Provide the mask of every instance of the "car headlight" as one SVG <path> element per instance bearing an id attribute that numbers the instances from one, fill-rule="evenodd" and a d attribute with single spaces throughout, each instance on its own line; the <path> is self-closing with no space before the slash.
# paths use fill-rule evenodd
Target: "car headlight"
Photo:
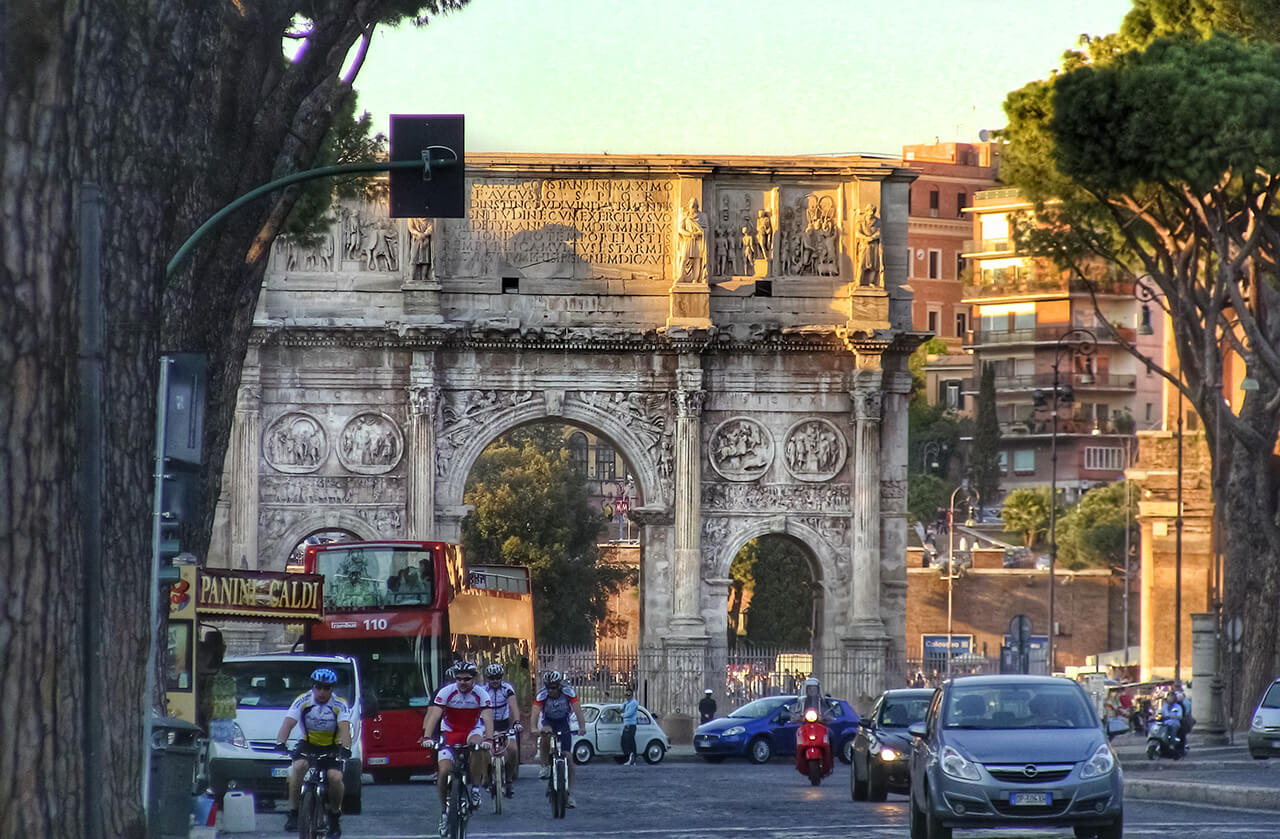
<path id="1" fill-rule="evenodd" d="M 898 751 L 890 747 L 886 746 L 880 749 L 879 754 L 880 759 L 884 761 L 893 761 L 898 759 L 901 755 Z"/>
<path id="2" fill-rule="evenodd" d="M 733 726 L 722 732 L 722 737 L 730 737 L 744 734 L 746 730 L 744 726 Z"/>
<path id="3" fill-rule="evenodd" d="M 1252 723 L 1252 727 L 1256 729 L 1261 729 L 1263 726 L 1263 718 L 1261 714 L 1257 714 L 1253 719 Z"/>
<path id="4" fill-rule="evenodd" d="M 976 765 L 967 759 L 951 746 L 945 746 L 941 761 L 941 766 L 945 774 L 959 779 L 975 781 L 981 780 L 981 774 Z"/>
<path id="5" fill-rule="evenodd" d="M 1115 768 L 1115 758 L 1110 746 L 1104 743 L 1098 748 L 1090 759 L 1084 763 L 1080 773 L 1081 780 L 1098 777 L 1108 774 Z"/>
<path id="6" fill-rule="evenodd" d="M 243 731 L 238 723 L 232 722 L 230 726 L 220 725 L 215 727 L 211 733 L 212 739 L 216 742 L 223 742 L 241 748 L 248 748 L 248 743 Z"/>

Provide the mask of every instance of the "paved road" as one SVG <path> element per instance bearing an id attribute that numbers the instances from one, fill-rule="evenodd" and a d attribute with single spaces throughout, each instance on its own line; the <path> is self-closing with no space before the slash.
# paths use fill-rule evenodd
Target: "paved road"
<path id="1" fill-rule="evenodd" d="M 628 837 L 686 839 L 830 839 L 847 836 L 907 839 L 906 798 L 894 795 L 883 804 L 854 803 L 849 798 L 847 767 L 838 763 L 835 774 L 815 789 L 788 764 L 777 761 L 763 767 L 733 761 L 717 765 L 693 762 L 631 767 L 618 766 L 610 761 L 578 768 L 577 806 L 564 821 L 553 820 L 536 774 L 526 765 L 515 797 L 500 817 L 484 811 L 472 820 L 470 836 L 538 839 L 557 836 Z M 1176 835 L 1180 839 L 1275 837 L 1277 813 L 1130 800 L 1126 803 L 1126 835 L 1137 837 Z M 434 784 L 417 782 L 401 785 L 365 786 L 363 815 L 344 817 L 344 836 L 353 839 L 430 839 L 436 835 L 437 809 Z M 283 837 L 283 813 L 257 813 L 257 832 L 242 837 Z M 1023 836 L 1068 839 L 1073 835 L 1068 831 L 986 831 L 958 834 L 992 839 Z"/>

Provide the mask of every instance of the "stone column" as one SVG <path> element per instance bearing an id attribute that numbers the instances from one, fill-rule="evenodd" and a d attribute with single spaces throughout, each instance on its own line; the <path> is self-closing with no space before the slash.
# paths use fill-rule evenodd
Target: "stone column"
<path id="1" fill-rule="evenodd" d="M 881 446 L 880 433 L 882 398 L 880 387 L 882 373 L 877 369 L 859 369 L 855 378 L 855 387 L 851 394 L 854 414 L 854 438 L 855 464 L 852 535 L 853 599 L 853 629 L 855 638 L 880 639 L 884 637 L 884 626 L 880 614 L 880 516 Z"/>
<path id="2" fill-rule="evenodd" d="M 896 357 L 898 369 L 885 371 L 883 379 L 883 409 L 880 430 L 880 497 L 881 501 L 880 554 L 881 592 L 880 613 L 887 636 L 891 662 L 901 669 L 905 670 L 905 619 L 907 604 L 906 550 L 907 546 L 908 403 L 911 386 L 910 372 L 906 370 L 906 354 Z"/>
<path id="3" fill-rule="evenodd" d="M 260 369 L 257 365 L 256 350 L 251 349 L 242 370 L 233 421 L 232 436 L 228 450 L 230 495 L 229 537 L 228 566 L 234 568 L 261 569 L 258 547 L 259 453 L 261 438 L 261 400 Z"/>
<path id="4" fill-rule="evenodd" d="M 702 373 L 697 357 L 681 357 L 677 378 L 677 420 L 675 436 L 674 495 L 675 554 L 672 597 L 672 628 L 685 627 L 689 634 L 702 635 L 703 624 L 700 612 L 701 542 L 701 459 L 700 418 L 707 391 L 702 389 Z"/>
<path id="5" fill-rule="evenodd" d="M 428 540 L 437 538 L 435 522 L 435 435 L 440 399 L 439 389 L 435 384 L 435 373 L 433 359 L 425 353 L 415 353 L 408 391 L 409 419 L 407 433 L 407 493 L 406 532 L 409 539 Z"/>

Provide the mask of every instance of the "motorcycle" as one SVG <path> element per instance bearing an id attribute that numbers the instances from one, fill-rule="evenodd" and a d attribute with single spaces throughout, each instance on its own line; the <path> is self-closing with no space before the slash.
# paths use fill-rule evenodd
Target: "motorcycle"
<path id="1" fill-rule="evenodd" d="M 1147 760 L 1154 760 L 1158 757 L 1165 757 L 1180 760 L 1185 754 L 1185 749 L 1180 736 L 1181 723 L 1179 719 L 1167 717 L 1158 713 L 1153 715 L 1148 727 L 1147 744 Z"/>
<path id="2" fill-rule="evenodd" d="M 831 775 L 833 768 L 833 760 L 828 728 L 815 709 L 809 709 L 804 712 L 803 722 L 797 730 L 796 741 L 796 770 L 808 777 L 812 785 L 819 785 L 822 778 Z"/>

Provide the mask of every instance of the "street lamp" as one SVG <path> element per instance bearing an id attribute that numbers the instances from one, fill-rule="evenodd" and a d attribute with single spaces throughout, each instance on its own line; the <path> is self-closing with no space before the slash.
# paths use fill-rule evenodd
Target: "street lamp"
<path id="1" fill-rule="evenodd" d="M 1073 401 L 1069 387 L 1064 394 L 1060 392 L 1060 362 L 1064 351 L 1070 350 L 1073 357 L 1077 354 L 1087 356 L 1097 351 L 1097 338 L 1091 330 L 1076 327 L 1069 330 L 1059 337 L 1055 343 L 1055 350 L 1053 366 L 1051 457 L 1051 486 L 1049 531 L 1050 537 L 1048 643 L 1047 657 L 1050 676 L 1055 672 L 1055 582 L 1057 549 L 1056 536 L 1056 510 L 1057 504 L 1056 483 L 1058 418 L 1060 397 L 1065 397 L 1061 401 Z M 1092 377 L 1081 375 L 1081 383 L 1092 383 Z M 1037 394 L 1038 400 L 1043 400 L 1043 394 Z"/>
<path id="2" fill-rule="evenodd" d="M 946 451 L 946 446 L 939 441 L 935 440 L 925 441 L 922 447 L 922 467 L 921 472 L 928 475 L 940 467 L 940 457 Z"/>
<path id="3" fill-rule="evenodd" d="M 969 489 L 967 478 L 959 485 L 950 496 L 948 527 L 949 539 L 949 551 L 947 565 L 947 644 L 945 673 L 949 677 L 951 673 L 952 647 L 952 607 L 953 581 L 958 576 L 956 572 L 954 551 L 955 531 L 955 506 L 956 498 L 959 493 L 965 493 L 966 502 L 971 513 L 979 500 L 978 491 Z"/>

